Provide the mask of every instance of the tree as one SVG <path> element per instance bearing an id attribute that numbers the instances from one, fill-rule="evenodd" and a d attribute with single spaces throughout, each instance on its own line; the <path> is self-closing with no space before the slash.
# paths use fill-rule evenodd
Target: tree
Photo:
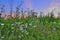
<path id="1" fill-rule="evenodd" d="M 33 10 L 31 10 L 31 13 L 32 17 L 37 17 L 37 12 L 36 12 Z"/>
<path id="2" fill-rule="evenodd" d="M 0 19 L 2 14 L 3 13 L 5 12 L 5 5 L 1 5 L 0 12 Z"/>
<path id="3" fill-rule="evenodd" d="M 19 17 L 20 13 L 20 11 L 23 12 L 21 9 L 21 7 L 23 3 L 21 0 L 20 3 L 16 8 L 16 16 Z"/>
<path id="4" fill-rule="evenodd" d="M 53 16 L 53 11 L 54 11 L 53 9 L 51 13 L 51 18 L 53 18 L 54 14 Z"/>
<path id="5" fill-rule="evenodd" d="M 40 17 L 43 17 L 43 12 L 40 12 Z"/>
<path id="6" fill-rule="evenodd" d="M 23 19 L 24 17 L 24 12 L 25 11 L 21 10 L 21 14 L 23 15 L 21 15 Z"/>
<path id="7" fill-rule="evenodd" d="M 10 5 L 10 15 L 12 18 L 13 6 L 13 0 L 11 0 Z"/>
<path id="8" fill-rule="evenodd" d="M 16 8 L 16 16 L 19 17 L 20 11 L 20 10 L 17 6 Z"/>
<path id="9" fill-rule="evenodd" d="M 28 17 L 31 17 L 31 13 L 28 7 L 27 10 Z"/>

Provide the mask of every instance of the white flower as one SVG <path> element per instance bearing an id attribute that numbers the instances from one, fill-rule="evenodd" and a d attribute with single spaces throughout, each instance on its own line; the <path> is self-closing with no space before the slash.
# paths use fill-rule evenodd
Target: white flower
<path id="1" fill-rule="evenodd" d="M 60 24 L 60 23 L 59 22 L 59 24 Z"/>
<path id="2" fill-rule="evenodd" d="M 1 37 L 3 40 L 4 37 L 5 36 Z"/>
<path id="3" fill-rule="evenodd" d="M 25 25 L 26 29 L 28 26 L 27 22 Z"/>
<path id="4" fill-rule="evenodd" d="M 52 22 L 55 24 L 56 24 L 56 22 Z"/>
<path id="5" fill-rule="evenodd" d="M 23 30 L 23 28 L 24 27 L 20 26 L 20 30 Z"/>
<path id="6" fill-rule="evenodd" d="M 21 35 L 22 37 L 24 36 L 22 35 Z"/>
<path id="7" fill-rule="evenodd" d="M 14 27 L 11 27 L 11 29 L 14 29 Z"/>
<path id="8" fill-rule="evenodd" d="M 53 29 L 54 30 L 56 30 L 55 26 Z"/>
<path id="9" fill-rule="evenodd" d="M 30 32 L 26 32 L 26 35 L 30 34 L 28 33 Z"/>
<path id="10" fill-rule="evenodd" d="M 28 34 L 30 33 L 26 31 L 25 32 L 27 36 Z"/>
<path id="11" fill-rule="evenodd" d="M 21 38 L 20 34 L 18 37 Z"/>
<path id="12" fill-rule="evenodd" d="M 32 26 L 35 28 L 37 26 Z"/>
<path id="13" fill-rule="evenodd" d="M 29 23 L 30 26 L 32 26 L 32 23 Z"/>
<path id="14" fill-rule="evenodd" d="M 22 24 L 22 28 L 23 27 L 26 25 Z"/>
<path id="15" fill-rule="evenodd" d="M 4 26 L 3 22 L 1 25 L 2 26 Z"/>
<path id="16" fill-rule="evenodd" d="M 23 33 L 24 31 L 25 30 L 20 31 Z"/>

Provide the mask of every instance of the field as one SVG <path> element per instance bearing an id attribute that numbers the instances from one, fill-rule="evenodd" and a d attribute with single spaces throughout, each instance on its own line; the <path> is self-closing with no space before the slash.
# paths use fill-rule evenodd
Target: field
<path id="1" fill-rule="evenodd" d="M 40 17 L 38 18 L 34 17 L 30 17 L 28 18 L 22 18 L 20 19 L 16 18 L 10 19 L 6 19 L 0 18 L 0 40 L 60 40 L 60 19 L 56 18 L 46 17 Z"/>

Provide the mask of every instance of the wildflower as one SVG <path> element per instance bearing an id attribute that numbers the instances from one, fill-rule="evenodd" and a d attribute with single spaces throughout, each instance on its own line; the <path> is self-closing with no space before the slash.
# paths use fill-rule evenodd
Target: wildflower
<path id="1" fill-rule="evenodd" d="M 4 26 L 3 22 L 1 25 L 2 26 Z"/>
<path id="2" fill-rule="evenodd" d="M 28 34 L 30 33 L 26 31 L 25 32 L 27 36 Z"/>
<path id="3" fill-rule="evenodd" d="M 17 25 L 17 22 L 14 22 L 13 25 Z"/>
<path id="4" fill-rule="evenodd" d="M 3 39 L 4 37 L 5 36 L 0 37 Z"/>
<path id="5" fill-rule="evenodd" d="M 23 26 L 22 27 L 26 25 L 22 24 L 19 26 Z"/>
<path id="6" fill-rule="evenodd" d="M 56 22 L 52 22 L 55 24 L 56 24 Z"/>
<path id="7" fill-rule="evenodd" d="M 26 25 L 25 27 L 27 28 L 29 26 Z"/>
<path id="8" fill-rule="evenodd" d="M 25 28 L 29 27 L 28 26 L 27 22 L 25 25 Z"/>
<path id="9" fill-rule="evenodd" d="M 21 38 L 20 34 L 18 37 Z"/>
<path id="10" fill-rule="evenodd" d="M 23 37 L 23 35 L 20 36 Z"/>
<path id="11" fill-rule="evenodd" d="M 59 22 L 59 24 L 60 24 L 60 23 Z"/>
<path id="12" fill-rule="evenodd" d="M 35 28 L 37 26 L 32 26 Z"/>
<path id="13" fill-rule="evenodd" d="M 56 29 L 54 26 L 53 28 L 54 32 Z"/>
<path id="14" fill-rule="evenodd" d="M 29 23 L 30 26 L 32 26 L 32 23 Z"/>
<path id="15" fill-rule="evenodd" d="M 20 30 L 23 30 L 23 28 L 24 27 L 20 26 Z"/>
<path id="16" fill-rule="evenodd" d="M 26 32 L 26 35 L 30 34 L 28 33 L 30 32 Z"/>
<path id="17" fill-rule="evenodd" d="M 20 31 L 23 33 L 24 31 L 25 30 Z"/>
<path id="18" fill-rule="evenodd" d="M 14 29 L 14 27 L 11 27 L 11 29 Z"/>

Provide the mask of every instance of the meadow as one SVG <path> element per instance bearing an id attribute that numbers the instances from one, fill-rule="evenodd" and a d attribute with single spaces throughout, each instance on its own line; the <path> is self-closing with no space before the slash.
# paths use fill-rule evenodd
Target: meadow
<path id="1" fill-rule="evenodd" d="M 27 17 L 29 18 L 24 18 L 18 19 L 20 18 L 7 19 L 0 18 L 0 40 L 60 40 L 60 19 L 58 18 L 44 17 L 38 17 L 40 18 L 32 17 Z"/>

